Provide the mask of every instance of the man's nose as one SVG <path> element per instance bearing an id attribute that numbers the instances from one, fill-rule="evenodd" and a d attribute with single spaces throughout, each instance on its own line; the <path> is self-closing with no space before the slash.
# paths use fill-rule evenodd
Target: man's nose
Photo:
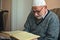
<path id="1" fill-rule="evenodd" d="M 37 12 L 33 14 L 35 14 L 35 16 L 38 16 Z"/>

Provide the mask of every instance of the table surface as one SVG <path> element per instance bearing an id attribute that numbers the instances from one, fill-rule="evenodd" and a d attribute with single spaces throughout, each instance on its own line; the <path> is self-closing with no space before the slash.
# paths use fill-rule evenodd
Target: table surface
<path id="1" fill-rule="evenodd" d="M 7 38 L 5 39 L 10 39 L 10 36 L 9 35 L 4 33 L 0 33 L 0 38 L 5 38 L 3 39 Z"/>

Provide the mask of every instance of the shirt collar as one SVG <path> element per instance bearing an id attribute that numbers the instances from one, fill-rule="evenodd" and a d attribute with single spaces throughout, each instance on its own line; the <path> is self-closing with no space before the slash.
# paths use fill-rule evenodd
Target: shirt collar
<path id="1" fill-rule="evenodd" d="M 46 14 L 42 16 L 43 18 L 44 19 L 48 12 L 47 10 L 46 13 Z"/>

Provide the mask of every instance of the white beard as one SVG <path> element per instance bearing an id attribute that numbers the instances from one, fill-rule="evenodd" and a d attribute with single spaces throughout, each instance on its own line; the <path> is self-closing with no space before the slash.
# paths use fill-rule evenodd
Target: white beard
<path id="1" fill-rule="evenodd" d="M 43 17 L 41 16 L 35 18 L 40 19 Z"/>

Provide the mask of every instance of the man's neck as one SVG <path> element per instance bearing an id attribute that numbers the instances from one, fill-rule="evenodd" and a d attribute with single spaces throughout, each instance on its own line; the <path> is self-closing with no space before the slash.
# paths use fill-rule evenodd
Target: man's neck
<path id="1" fill-rule="evenodd" d="M 46 10 L 45 15 L 42 16 L 43 18 L 44 19 L 48 12 L 48 10 Z"/>

